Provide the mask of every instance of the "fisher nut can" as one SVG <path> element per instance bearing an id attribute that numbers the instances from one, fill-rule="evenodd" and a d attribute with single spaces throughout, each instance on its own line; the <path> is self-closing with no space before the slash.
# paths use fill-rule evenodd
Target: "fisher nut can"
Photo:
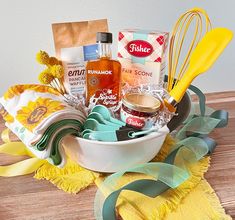
<path id="1" fill-rule="evenodd" d="M 130 126 L 143 130 L 151 128 L 156 120 L 156 118 L 159 112 L 161 104 L 160 100 L 149 94 L 141 93 L 126 93 L 122 99 L 121 113 L 121 120 Z"/>

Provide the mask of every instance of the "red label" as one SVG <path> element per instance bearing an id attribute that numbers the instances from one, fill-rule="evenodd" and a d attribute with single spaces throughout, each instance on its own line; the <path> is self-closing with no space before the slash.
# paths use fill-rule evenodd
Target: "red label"
<path id="1" fill-rule="evenodd" d="M 130 117 L 129 116 L 126 120 L 126 123 L 132 126 L 140 129 L 144 127 L 145 123 L 144 121 L 138 118 Z"/>
<path id="2" fill-rule="evenodd" d="M 134 41 L 130 41 L 127 45 L 126 48 L 129 54 L 133 55 L 131 56 L 140 57 L 146 57 L 152 54 L 153 50 L 153 48 L 151 44 L 146 41 L 140 40 L 132 40 Z"/>

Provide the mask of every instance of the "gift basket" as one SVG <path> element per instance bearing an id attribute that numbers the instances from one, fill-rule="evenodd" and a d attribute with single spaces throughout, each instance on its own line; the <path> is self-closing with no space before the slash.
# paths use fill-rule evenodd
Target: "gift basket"
<path id="1" fill-rule="evenodd" d="M 208 111 L 205 107 L 205 98 L 202 92 L 191 84 L 196 77 L 205 72 L 210 68 L 232 39 L 233 33 L 226 28 L 212 28 L 210 20 L 206 12 L 198 7 L 184 13 L 177 21 L 170 36 L 167 32 L 132 29 L 126 29 L 119 32 L 118 39 L 118 60 L 112 59 L 111 45 L 113 41 L 112 33 L 108 32 L 107 19 L 83 22 L 57 23 L 52 25 L 56 53 L 56 57 L 50 56 L 44 51 L 39 51 L 36 56 L 37 61 L 45 67 L 38 77 L 41 84 L 19 85 L 10 87 L 0 100 L 1 106 L 1 113 L 9 129 L 18 136 L 29 152 L 38 158 L 48 162 L 59 169 L 65 167 L 68 160 L 82 167 L 92 171 L 106 173 L 114 173 L 101 183 L 95 199 L 95 214 L 97 219 L 115 219 L 115 209 L 118 197 L 122 190 L 132 190 L 151 197 L 155 197 L 168 189 L 177 187 L 190 176 L 184 167 L 185 161 L 198 161 L 215 147 L 215 142 L 206 136 L 210 132 L 217 127 L 222 127 L 226 125 L 227 115 L 226 111 Z M 150 162 L 159 152 L 169 133 L 179 140 L 162 163 Z M 117 182 L 126 173 L 139 173 L 149 175 L 152 179 L 138 179 L 118 188 Z M 189 89 L 199 96 L 199 105 L 193 105 L 190 98 Z M 168 76 L 163 76 L 168 61 Z M 181 127 L 177 135 L 174 129 Z M 168 60 L 166 55 L 169 43 Z M 191 35 L 191 41 L 185 40 Z M 38 168 L 43 164 L 39 162 Z"/>

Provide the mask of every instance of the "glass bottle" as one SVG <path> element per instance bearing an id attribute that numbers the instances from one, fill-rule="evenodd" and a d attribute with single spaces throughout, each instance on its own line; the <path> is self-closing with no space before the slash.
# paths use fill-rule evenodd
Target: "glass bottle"
<path id="1" fill-rule="evenodd" d="M 101 104 L 107 107 L 112 107 L 117 106 L 120 98 L 120 85 L 121 69 L 121 65 L 119 61 L 111 59 L 111 51 L 112 37 L 112 33 L 104 32 L 98 32 L 96 37 L 98 45 L 98 59 L 96 60 L 88 61 L 86 67 L 86 103 L 88 106 L 90 102 L 96 102 L 96 104 Z"/>

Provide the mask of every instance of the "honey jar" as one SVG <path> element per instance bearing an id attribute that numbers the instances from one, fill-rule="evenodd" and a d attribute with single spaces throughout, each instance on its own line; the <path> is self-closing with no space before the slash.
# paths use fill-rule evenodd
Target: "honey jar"
<path id="1" fill-rule="evenodd" d="M 141 93 L 126 93 L 122 99 L 122 103 L 120 115 L 121 115 L 121 120 L 127 124 L 133 127 L 140 129 L 148 129 L 152 127 L 155 121 L 161 106 L 161 104 L 160 100 L 153 96 L 149 94 Z"/>

